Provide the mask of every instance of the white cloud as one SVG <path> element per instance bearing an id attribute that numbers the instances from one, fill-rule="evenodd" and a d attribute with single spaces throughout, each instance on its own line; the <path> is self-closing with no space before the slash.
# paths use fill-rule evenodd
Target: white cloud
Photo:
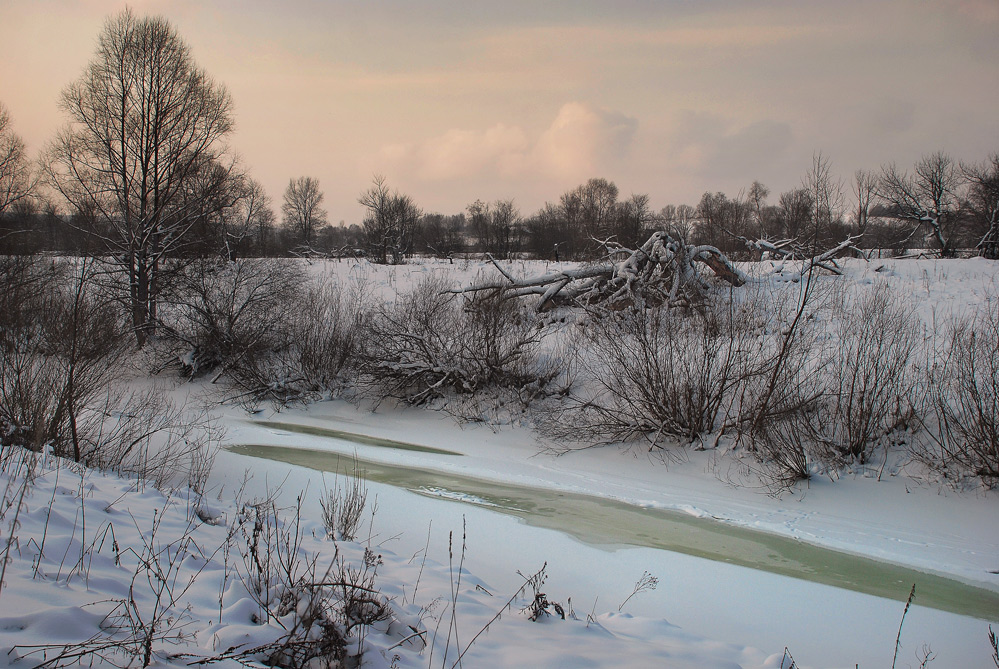
<path id="1" fill-rule="evenodd" d="M 432 181 L 443 181 L 492 172 L 500 176 L 512 176 L 521 170 L 529 144 L 526 134 L 521 127 L 498 124 L 482 132 L 456 129 L 450 130 L 438 137 L 422 143 L 417 149 L 417 161 L 420 177 Z"/>
<path id="2" fill-rule="evenodd" d="M 541 136 L 534 149 L 534 162 L 537 168 L 549 176 L 566 179 L 586 178 L 600 172 L 609 165 L 626 156 L 637 127 L 637 121 L 620 113 L 600 110 L 578 102 L 563 105 L 552 125 Z"/>
<path id="3" fill-rule="evenodd" d="M 435 182 L 485 177 L 512 180 L 531 178 L 566 180 L 587 178 L 626 156 L 637 126 L 637 120 L 618 112 L 602 110 L 580 102 L 569 102 L 562 106 L 552 123 L 533 140 L 523 128 L 499 123 L 485 130 L 451 129 L 440 135 L 417 143 L 385 145 L 381 150 L 381 157 L 389 166 L 420 180 Z"/>

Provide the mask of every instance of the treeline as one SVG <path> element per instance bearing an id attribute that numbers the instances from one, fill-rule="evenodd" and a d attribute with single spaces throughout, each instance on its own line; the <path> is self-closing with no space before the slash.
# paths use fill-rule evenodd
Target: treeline
<path id="1" fill-rule="evenodd" d="M 242 173 L 227 173 L 202 199 L 185 234 L 184 249 L 174 251 L 174 256 L 283 257 L 302 255 L 333 257 L 368 257 L 374 262 L 397 264 L 412 256 L 444 258 L 488 253 L 499 259 L 517 257 L 557 260 L 590 260 L 600 255 L 607 239 L 635 249 L 655 230 L 666 230 L 676 239 L 715 246 L 733 258 L 759 258 L 760 241 L 779 243 L 793 240 L 827 247 L 852 235 L 859 236 L 856 247 L 899 256 L 913 249 L 929 249 L 950 257 L 960 252 L 999 259 L 999 153 L 982 164 L 960 164 L 937 152 L 922 159 L 909 173 L 889 164 L 877 172 L 857 171 L 849 188 L 828 175 L 828 162 L 821 156 L 800 187 L 774 195 L 758 180 L 733 197 L 721 192 L 705 192 L 697 205 L 668 205 L 654 210 L 646 193 L 622 197 L 616 183 L 595 177 L 525 216 L 512 200 L 474 201 L 461 212 L 448 214 L 423 212 L 410 196 L 390 191 L 383 177 L 375 176 L 372 187 L 358 198 L 368 211 L 360 223 L 332 225 L 326 219 L 319 182 L 310 176 L 292 179 L 283 199 L 281 218 L 275 215 L 272 202 L 257 181 Z M 90 211 L 67 212 L 39 190 L 0 213 L 0 254 L 51 253 L 73 255 L 107 251 L 99 240 L 99 223 Z M 815 171 L 826 171 L 824 183 L 814 183 Z"/>

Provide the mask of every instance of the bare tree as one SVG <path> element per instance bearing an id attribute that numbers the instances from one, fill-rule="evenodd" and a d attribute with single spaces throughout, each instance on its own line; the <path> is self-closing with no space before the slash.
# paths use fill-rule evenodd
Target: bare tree
<path id="1" fill-rule="evenodd" d="M 915 166 L 913 174 L 899 170 L 893 163 L 882 168 L 877 191 L 878 196 L 897 218 L 914 223 L 913 235 L 925 224 L 929 227 L 932 235 L 940 247 L 941 255 L 950 257 L 954 252 L 952 237 L 957 219 L 957 189 L 962 185 L 963 177 L 949 157 L 940 151 L 920 160 Z"/>
<path id="2" fill-rule="evenodd" d="M 416 226 L 422 215 L 421 211 L 409 196 L 400 194 L 396 191 L 390 191 L 384 176 L 375 174 L 371 187 L 359 197 L 358 202 L 368 210 L 363 223 L 368 245 L 376 261 L 386 265 L 391 258 L 392 265 L 401 263 L 404 255 L 409 251 Z"/>
<path id="3" fill-rule="evenodd" d="M 288 229 L 295 232 L 301 242 L 307 249 L 311 249 L 316 231 L 327 224 L 327 211 L 320 206 L 324 198 L 324 193 L 320 190 L 318 179 L 305 176 L 291 179 L 284 195 L 284 201 L 282 208 L 284 226 Z"/>
<path id="4" fill-rule="evenodd" d="M 596 238 L 605 239 L 614 234 L 614 221 L 617 208 L 618 188 L 614 183 L 602 178 L 591 178 L 585 183 L 563 194 L 560 199 L 558 209 L 569 233 L 580 239 L 586 240 Z M 598 248 L 595 244 L 590 244 L 590 250 Z"/>
<path id="5" fill-rule="evenodd" d="M 697 212 L 695 208 L 686 204 L 679 205 L 665 205 L 658 215 L 658 219 L 665 227 L 668 234 L 683 243 L 687 242 L 693 232 L 697 217 Z"/>
<path id="6" fill-rule="evenodd" d="M 982 235 L 977 245 L 977 249 L 982 256 L 989 259 L 999 259 L 999 153 L 994 153 L 981 165 L 962 165 L 962 173 L 969 184 L 968 203 L 973 220 L 978 228 L 978 233 Z"/>
<path id="7" fill-rule="evenodd" d="M 231 260 L 235 259 L 238 247 L 243 246 L 246 239 L 254 239 L 258 253 L 262 252 L 265 246 L 273 224 L 274 214 L 271 208 L 271 200 L 260 183 L 246 175 L 236 183 L 238 196 L 233 208 L 231 219 L 227 219 L 224 235 Z"/>
<path id="8" fill-rule="evenodd" d="M 491 204 L 478 200 L 467 207 L 469 221 L 473 231 L 478 238 L 481 250 L 501 258 L 509 258 L 517 245 L 518 235 L 521 219 L 520 213 L 513 200 L 498 200 Z"/>
<path id="9" fill-rule="evenodd" d="M 615 234 L 618 241 L 622 244 L 628 246 L 636 246 L 641 244 L 647 237 L 649 229 L 653 226 L 656 219 L 655 213 L 650 209 L 648 194 L 633 194 L 625 201 L 618 203 L 616 210 L 616 217 Z"/>
<path id="10" fill-rule="evenodd" d="M 271 209 L 271 201 L 261 185 L 247 174 L 238 162 L 212 160 L 206 164 L 194 175 L 185 191 L 185 197 L 190 199 L 190 208 L 198 213 L 199 222 L 192 231 L 192 235 L 198 237 L 200 256 L 215 255 L 234 261 L 246 254 L 255 240 L 258 251 L 262 249 L 271 231 L 274 215 Z"/>
<path id="11" fill-rule="evenodd" d="M 30 165 L 25 154 L 25 145 L 21 137 L 12 132 L 9 113 L 4 105 L 0 102 L 0 216 L 4 213 L 8 208 L 30 196 L 35 185 Z"/>
<path id="12" fill-rule="evenodd" d="M 799 188 L 780 194 L 775 213 L 776 231 L 778 236 L 791 240 L 797 240 L 807 229 L 813 208 L 813 200 L 810 190 L 805 188 Z"/>
<path id="13" fill-rule="evenodd" d="M 722 192 L 713 193 L 705 192 L 697 207 L 697 213 L 700 223 L 695 231 L 694 241 L 702 244 L 717 243 L 720 251 L 729 253 L 743 249 L 742 239 L 753 234 L 749 229 L 750 209 L 741 198 L 730 199 Z"/>
<path id="14" fill-rule="evenodd" d="M 464 248 L 464 239 L 462 233 L 466 219 L 464 214 L 446 216 L 438 213 L 424 215 L 421 220 L 419 234 L 424 249 L 435 256 L 441 258 L 447 258 L 453 260 L 453 254 L 460 251 Z"/>
<path id="15" fill-rule="evenodd" d="M 770 190 L 763 184 L 757 180 L 752 183 L 749 190 L 748 197 L 748 202 L 752 209 L 758 229 L 758 235 L 763 238 L 767 238 L 771 233 L 767 215 L 766 198 L 770 195 Z"/>
<path id="16" fill-rule="evenodd" d="M 813 247 L 821 240 L 828 240 L 835 236 L 838 231 L 834 229 L 841 222 L 844 203 L 843 185 L 841 180 L 833 176 L 831 161 L 820 152 L 813 156 L 812 165 L 803 181 L 803 186 L 811 196 L 811 221 L 812 227 L 809 231 Z"/>
<path id="17" fill-rule="evenodd" d="M 864 170 L 857 170 L 854 175 L 853 194 L 856 199 L 855 219 L 854 224 L 858 235 L 866 232 L 870 217 L 870 212 L 878 184 L 878 177 L 872 172 Z"/>
<path id="18" fill-rule="evenodd" d="M 196 170 L 184 192 L 184 197 L 187 201 L 186 206 L 197 213 L 198 222 L 191 231 L 193 244 L 195 236 L 199 238 L 199 255 L 217 254 L 235 260 L 238 243 L 245 237 L 239 207 L 244 196 L 248 178 L 235 161 L 210 160 Z"/>
<path id="19" fill-rule="evenodd" d="M 201 214 L 182 196 L 192 176 L 208 162 L 224 153 L 224 140 L 232 128 L 229 93 L 194 63 L 188 46 L 165 18 L 138 18 L 128 9 L 107 21 L 99 37 L 95 56 L 79 79 L 64 90 L 61 104 L 71 121 L 50 146 L 46 169 L 52 185 L 78 210 L 93 213 L 87 231 L 101 240 L 125 282 L 133 329 L 140 347 L 154 333 L 164 260 L 188 242 L 188 234 Z"/>

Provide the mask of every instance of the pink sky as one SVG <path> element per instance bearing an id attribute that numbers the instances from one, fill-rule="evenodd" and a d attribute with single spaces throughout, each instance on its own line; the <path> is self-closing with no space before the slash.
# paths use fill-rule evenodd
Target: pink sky
<path id="1" fill-rule="evenodd" d="M 474 200 L 514 199 L 525 215 L 592 176 L 615 180 L 623 195 L 648 192 L 653 206 L 697 202 L 706 189 L 735 195 L 757 178 L 777 193 L 798 185 L 815 151 L 823 151 L 843 178 L 892 160 L 906 167 L 926 153 L 942 149 L 957 159 L 976 162 L 999 149 L 999 4 L 996 0 L 871 0 L 734 2 L 560 0 L 555 2 L 384 2 L 139 0 L 130 4 L 136 12 L 165 15 L 190 44 L 195 60 L 233 94 L 237 126 L 230 143 L 278 205 L 289 178 L 306 175 L 320 179 L 331 221 L 359 222 L 362 213 L 356 199 L 377 172 L 427 210 L 454 214 Z M 66 120 L 56 105 L 61 90 L 83 72 L 105 19 L 126 5 L 113 0 L 0 0 L 0 98 L 32 152 L 38 152 Z"/>

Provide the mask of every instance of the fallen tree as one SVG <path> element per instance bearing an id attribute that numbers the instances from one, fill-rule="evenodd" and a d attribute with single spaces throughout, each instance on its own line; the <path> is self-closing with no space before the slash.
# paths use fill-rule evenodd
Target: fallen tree
<path id="1" fill-rule="evenodd" d="M 538 277 L 519 279 L 515 278 L 490 256 L 491 261 L 504 278 L 452 290 L 456 293 L 472 293 L 491 292 L 504 299 L 536 295 L 542 297 L 535 309 L 542 311 L 565 304 L 586 306 L 599 304 L 611 309 L 621 309 L 641 304 L 649 306 L 687 306 L 699 302 L 710 287 L 709 279 L 698 269 L 697 264 L 705 266 L 718 278 L 733 286 L 742 286 L 748 279 L 717 248 L 707 245 L 690 245 L 674 240 L 666 232 L 657 231 L 638 249 L 630 249 L 612 241 L 602 242 L 607 253 L 604 261 L 575 269 L 558 271 Z"/>
<path id="2" fill-rule="evenodd" d="M 801 261 L 803 263 L 799 274 L 804 275 L 812 267 L 824 270 L 836 275 L 842 275 L 842 271 L 835 260 L 848 252 L 863 257 L 863 253 L 856 245 L 863 236 L 859 234 L 850 236 L 830 249 L 820 252 L 808 253 L 804 245 L 795 239 L 786 239 L 774 241 L 760 238 L 755 240 L 740 236 L 736 237 L 745 243 L 750 250 L 762 252 L 775 260 Z"/>

